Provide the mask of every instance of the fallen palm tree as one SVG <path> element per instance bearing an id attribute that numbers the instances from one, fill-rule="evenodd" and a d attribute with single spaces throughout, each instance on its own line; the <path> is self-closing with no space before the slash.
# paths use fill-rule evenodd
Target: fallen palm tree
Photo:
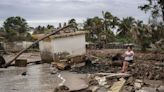
<path id="1" fill-rule="evenodd" d="M 3 65 L 4 68 L 6 68 L 13 62 L 24 52 L 28 49 L 32 47 L 32 46 L 45 39 L 49 37 L 50 36 L 54 35 L 62 30 L 63 30 L 71 26 L 72 25 L 66 25 L 68 26 L 64 26 L 63 28 L 58 29 L 55 31 L 51 33 L 46 35 L 47 36 L 42 37 L 34 42 L 29 46 L 26 48 L 22 50 L 10 61 Z"/>

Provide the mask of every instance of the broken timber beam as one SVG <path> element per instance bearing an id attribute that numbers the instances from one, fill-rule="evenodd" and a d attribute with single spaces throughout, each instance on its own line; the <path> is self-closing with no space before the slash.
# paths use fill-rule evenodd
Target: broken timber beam
<path id="1" fill-rule="evenodd" d="M 101 75 L 106 77 L 107 78 L 118 77 L 116 78 L 127 77 L 131 76 L 131 74 L 123 73 L 97 73 L 94 75 Z"/>
<path id="2" fill-rule="evenodd" d="M 114 82 L 114 83 L 111 88 L 110 88 L 108 92 L 121 92 L 126 81 L 124 78 L 120 78 L 120 81 Z"/>
<path id="3" fill-rule="evenodd" d="M 39 39 L 34 42 L 32 43 L 34 44 L 32 44 L 18 53 L 12 60 L 8 62 L 4 65 L 2 66 L 5 68 L 6 68 L 13 62 L 24 52 L 28 49 L 30 48 L 35 44 L 49 37 L 50 36 L 51 36 L 59 32 L 60 31 L 65 29 L 71 26 L 72 25 L 68 25 L 55 31 Z"/>

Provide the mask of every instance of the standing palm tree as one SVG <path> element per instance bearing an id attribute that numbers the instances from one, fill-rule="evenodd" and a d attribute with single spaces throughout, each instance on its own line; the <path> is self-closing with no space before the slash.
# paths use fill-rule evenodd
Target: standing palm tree
<path id="1" fill-rule="evenodd" d="M 73 27 L 78 28 L 77 25 L 78 27 L 78 25 L 75 19 L 73 18 L 74 19 L 70 19 L 68 22 L 69 25 L 70 23 Z"/>
<path id="2" fill-rule="evenodd" d="M 104 30 L 108 30 L 112 28 L 115 28 L 119 23 L 119 18 L 115 16 L 114 16 L 109 12 L 105 12 L 105 14 L 103 10 L 102 13 L 104 21 Z"/>
<path id="3" fill-rule="evenodd" d="M 128 18 L 123 18 L 123 19 L 120 24 L 119 27 L 118 31 L 116 32 L 118 32 L 118 36 L 125 38 L 127 37 L 131 37 L 131 33 L 133 30 L 132 29 L 135 24 L 135 19 L 132 17 L 126 17 Z"/>
<path id="4" fill-rule="evenodd" d="M 89 18 L 85 21 L 84 25 L 84 29 L 88 30 L 90 33 L 87 37 L 89 38 L 87 39 L 90 39 L 92 41 L 96 41 L 100 39 L 100 34 L 103 30 L 103 19 L 98 17 L 93 17 L 95 18 Z"/>
<path id="5" fill-rule="evenodd" d="M 106 12 L 102 11 L 103 18 L 104 32 L 106 35 L 106 41 L 107 39 L 106 43 L 107 42 L 115 41 L 115 37 L 113 32 L 112 29 L 113 31 L 116 27 L 117 26 L 119 25 L 119 18 L 115 16 L 113 16 L 110 12 Z"/>
<path id="6" fill-rule="evenodd" d="M 93 17 L 95 18 L 88 18 L 86 22 L 84 24 L 84 28 L 91 31 L 96 34 L 99 34 L 103 29 L 103 19 L 98 17 Z"/>

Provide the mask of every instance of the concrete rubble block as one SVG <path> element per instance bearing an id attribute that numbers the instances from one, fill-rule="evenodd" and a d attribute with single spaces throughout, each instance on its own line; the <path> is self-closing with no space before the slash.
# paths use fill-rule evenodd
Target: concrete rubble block
<path id="1" fill-rule="evenodd" d="M 50 70 L 51 74 L 56 74 L 58 71 L 57 67 L 55 67 L 57 66 L 51 63 Z"/>
<path id="2" fill-rule="evenodd" d="M 41 58 L 43 63 L 49 63 L 53 62 L 53 57 L 52 53 L 51 53 L 47 51 L 44 51 L 39 54 L 41 54 Z"/>
<path id="3" fill-rule="evenodd" d="M 141 88 L 143 85 L 143 81 L 144 80 L 136 79 L 134 84 L 134 88 L 137 89 L 141 89 Z"/>
<path id="4" fill-rule="evenodd" d="M 69 88 L 67 86 L 63 85 L 62 86 L 56 87 L 53 92 L 69 92 Z"/>
<path id="5" fill-rule="evenodd" d="M 159 91 L 157 92 L 164 92 L 164 85 L 160 86 L 157 90 Z"/>
<path id="6" fill-rule="evenodd" d="M 160 63 L 155 63 L 155 65 L 162 67 L 164 67 L 164 62 Z"/>
<path id="7" fill-rule="evenodd" d="M 0 55 L 0 67 L 2 67 L 2 65 L 6 63 L 6 62 L 3 56 Z"/>
<path id="8" fill-rule="evenodd" d="M 133 87 L 131 86 L 125 86 L 122 91 L 123 92 L 134 92 L 133 89 Z"/>
<path id="9" fill-rule="evenodd" d="M 134 78 L 133 77 L 129 77 L 126 83 L 128 85 L 133 86 L 134 82 Z"/>
<path id="10" fill-rule="evenodd" d="M 69 91 L 67 92 L 81 92 L 79 91 L 84 90 L 88 88 L 89 87 L 86 81 L 85 80 L 87 76 L 85 74 L 81 74 L 71 73 L 71 74 L 67 72 L 63 73 L 61 73 L 61 78 L 62 76 L 64 80 L 65 78 L 65 82 L 62 84 L 68 87 L 69 89 Z"/>
<path id="11" fill-rule="evenodd" d="M 22 67 L 26 67 L 27 65 L 27 59 L 16 59 L 15 62 L 15 66 Z"/>
<path id="12" fill-rule="evenodd" d="M 142 83 L 143 83 L 143 80 L 137 79 L 136 78 L 135 82 Z"/>
<path id="13" fill-rule="evenodd" d="M 147 87 L 141 87 L 143 88 L 134 92 L 157 92 L 156 89 L 157 88 Z"/>
<path id="14" fill-rule="evenodd" d="M 124 85 L 126 81 L 124 78 L 120 78 L 120 80 L 116 82 L 114 82 L 114 84 L 112 86 L 107 92 L 121 92 L 123 89 Z"/>
<path id="15" fill-rule="evenodd" d="M 99 88 L 99 86 L 92 86 L 88 88 L 91 90 L 93 91 L 91 92 L 97 92 L 97 91 Z"/>
<path id="16" fill-rule="evenodd" d="M 101 87 L 96 91 L 99 92 L 107 92 L 107 89 L 105 87 Z"/>
<path id="17" fill-rule="evenodd" d="M 135 82 L 134 85 L 135 90 L 136 89 L 140 89 L 142 87 L 141 83 L 139 83 Z"/>
<path id="18" fill-rule="evenodd" d="M 152 86 L 150 87 L 155 87 L 156 88 L 160 86 L 161 84 L 162 86 L 162 81 L 160 80 L 146 80 L 145 78 L 144 83 L 145 84 Z"/>
<path id="19" fill-rule="evenodd" d="M 56 66 L 57 69 L 62 70 L 66 70 L 71 68 L 72 67 L 68 64 L 64 62 L 52 62 L 53 65 Z"/>
<path id="20" fill-rule="evenodd" d="M 66 58 L 70 59 L 69 63 L 72 64 L 80 63 L 84 61 L 84 55 L 73 55 L 75 56 L 71 55 Z"/>
<path id="21" fill-rule="evenodd" d="M 106 77 L 102 77 L 96 76 L 95 78 L 98 82 L 100 86 L 103 86 L 107 84 Z"/>

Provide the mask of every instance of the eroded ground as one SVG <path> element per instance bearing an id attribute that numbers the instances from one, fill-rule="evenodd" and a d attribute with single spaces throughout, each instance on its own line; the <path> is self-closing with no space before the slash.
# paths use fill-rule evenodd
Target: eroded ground
<path id="1" fill-rule="evenodd" d="M 164 55 L 163 53 L 155 52 L 150 52 L 146 53 L 136 52 L 135 55 L 135 60 L 134 64 L 130 65 L 129 70 L 130 77 L 128 74 L 128 76 L 124 74 L 116 75 L 114 74 L 119 74 L 119 73 L 121 69 L 121 65 L 117 64 L 113 64 L 112 60 L 111 62 L 111 57 L 117 53 L 122 53 L 125 51 L 121 50 L 91 50 L 93 51 L 88 51 L 88 57 L 93 56 L 98 58 L 96 59 L 92 59 L 93 62 L 94 63 L 88 66 L 84 66 L 84 64 L 79 65 L 81 66 L 75 65 L 72 69 L 65 71 L 59 71 L 55 74 L 51 74 L 52 72 L 50 65 L 51 64 L 38 64 L 32 63 L 27 65 L 29 66 L 25 67 L 16 67 L 12 66 L 8 68 L 1 68 L 0 71 L 0 92 L 54 92 L 63 92 L 63 90 L 65 90 L 64 92 L 70 92 L 71 90 L 75 90 L 72 92 L 113 92 L 111 91 L 110 91 L 115 82 L 121 82 L 125 81 L 125 82 L 121 91 L 124 92 L 164 92 Z M 27 53 L 23 55 L 19 58 L 28 58 L 28 62 L 32 62 L 40 59 L 39 53 Z M 53 89 L 57 88 L 62 85 L 66 85 L 64 86 L 69 87 L 62 90 L 55 90 Z M 14 56 L 8 55 L 4 57 L 7 60 L 9 60 Z M 76 90 L 81 90 L 79 91 Z"/>

